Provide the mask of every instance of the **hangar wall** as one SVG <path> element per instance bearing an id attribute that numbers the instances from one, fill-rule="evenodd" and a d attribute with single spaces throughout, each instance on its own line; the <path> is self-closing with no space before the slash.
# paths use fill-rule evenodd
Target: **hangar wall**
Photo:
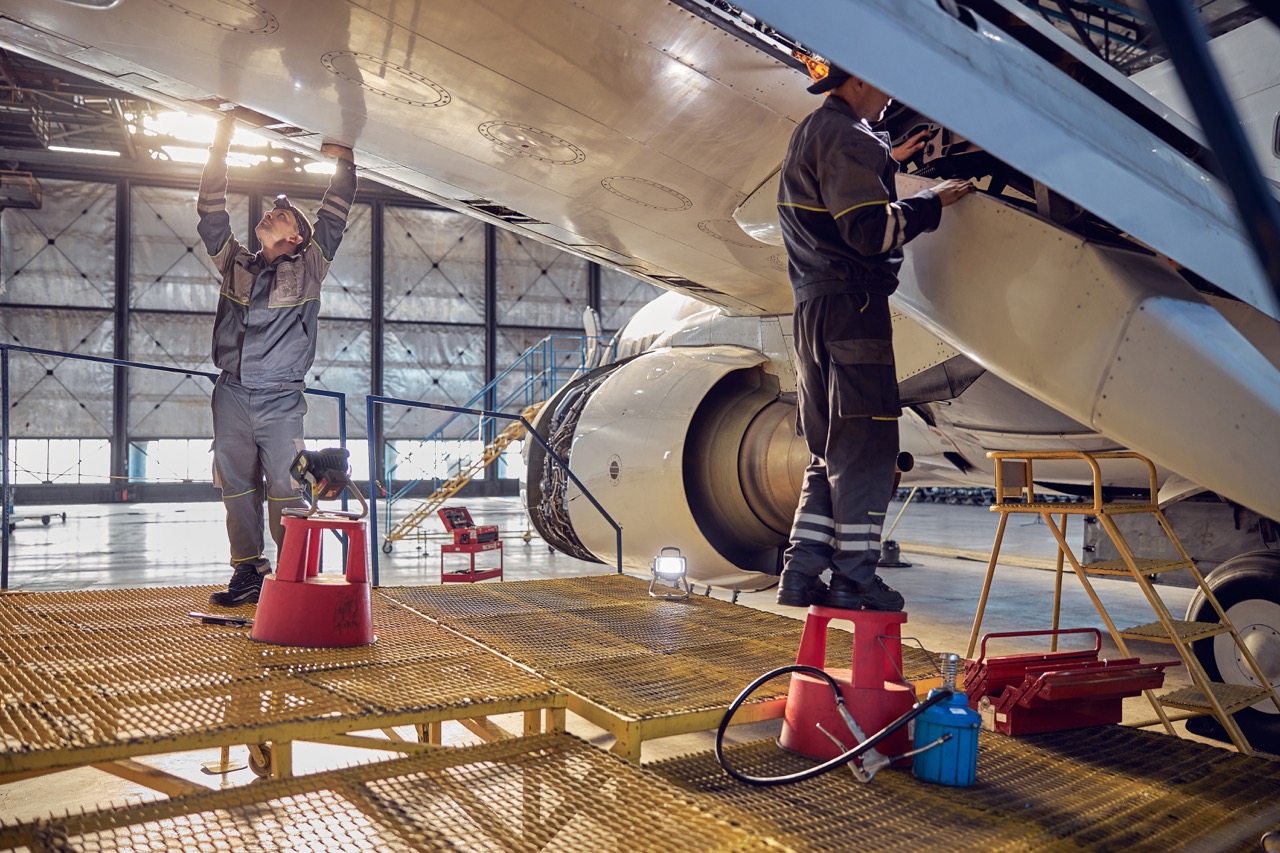
<path id="1" fill-rule="evenodd" d="M 651 285 L 459 213 L 430 205 L 364 180 L 339 253 L 325 282 L 317 355 L 308 386 L 347 394 L 347 431 L 355 467 L 361 467 L 368 428 L 363 397 L 370 393 L 461 406 L 500 371 L 546 335 L 582 335 L 582 309 L 595 307 L 607 332 L 613 332 L 639 307 L 661 292 Z M 0 210 L 0 341 L 17 345 L 213 372 L 209 349 L 218 280 L 195 230 L 196 171 L 185 174 L 78 180 L 74 172 L 36 173 L 44 192 L 40 210 Z M 129 488 L 132 500 L 182 500 L 209 496 L 210 383 L 207 379 L 14 352 L 10 359 L 11 474 L 20 504 L 116 500 Z M 237 235 L 248 243 L 261 212 L 282 188 L 305 211 L 317 208 L 324 181 L 286 187 L 233 171 L 229 208 Z M 431 411 L 391 409 L 373 427 L 395 460 L 397 448 L 415 445 L 440 422 Z M 337 440 L 337 408 L 328 399 L 309 397 L 307 441 Z M 509 491 L 490 474 L 480 491 Z"/>

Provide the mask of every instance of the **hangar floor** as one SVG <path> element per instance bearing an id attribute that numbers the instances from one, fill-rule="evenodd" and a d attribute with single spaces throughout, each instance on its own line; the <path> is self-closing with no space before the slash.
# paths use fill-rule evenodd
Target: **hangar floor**
<path id="1" fill-rule="evenodd" d="M 24 520 L 11 536 L 9 589 L 18 590 L 78 590 L 219 584 L 229 571 L 209 556 L 223 551 L 221 507 L 215 503 L 180 505 L 105 505 L 68 508 L 65 523 L 56 515 L 48 526 Z M 983 507 L 920 504 L 909 507 L 895 534 L 911 567 L 881 570 L 884 578 L 906 596 L 910 619 L 903 631 L 930 650 L 963 652 L 974 612 L 997 519 Z M 1053 587 L 1053 573 L 1013 565 L 1053 556 L 1053 539 L 1043 524 L 1016 524 L 1006 532 L 1003 557 L 984 625 L 985 632 L 1047 628 Z M 33 779 L 0 787 L 0 821 L 22 820 L 109 802 L 136 802 L 157 796 L 149 790 L 88 768 L 44 779 Z M 467 502 L 477 523 L 498 524 L 504 535 L 506 580 L 529 580 L 604 574 L 609 569 L 552 553 L 537 539 L 522 541 L 525 519 L 515 499 L 480 499 Z M 383 587 L 432 585 L 439 582 L 438 538 L 398 542 L 390 555 L 380 553 L 380 582 Z M 209 787 L 229 787 L 254 781 L 248 768 L 219 777 L 206 775 L 199 765 L 217 755 L 187 754 L 147 759 L 157 767 Z M 1096 586 L 1118 624 L 1136 624 L 1150 620 L 1150 609 L 1136 587 L 1123 581 L 1098 580 Z M 641 761 L 647 764 L 710 748 L 710 732 L 645 742 Z M 351 763 L 352 749 L 318 745 L 295 753 L 296 772 L 308 772 Z M 1065 586 L 1063 627 L 1101 627 L 1097 614 L 1077 584 Z M 741 594 L 738 604 L 798 618 L 803 613 L 773 604 L 773 591 Z M 570 714 L 569 731 L 599 745 L 608 745 L 611 735 Z M 768 721 L 741 727 L 733 739 L 745 741 L 776 734 L 779 723 Z M 1126 721 L 1150 718 L 1151 708 L 1140 698 L 1126 702 Z M 1166 602 L 1175 613 L 1185 607 L 1188 590 L 1165 587 Z M 1169 659 L 1167 646 L 1133 644 L 1142 659 Z M 1166 686 L 1179 687 L 1187 681 L 1178 669 L 1170 670 Z M 448 736 L 459 744 L 475 737 L 461 730 Z M 1104 641 L 1104 654 L 1114 656 L 1116 650 Z M 715 590 L 713 597 L 727 599 L 727 593 Z M 964 556 L 945 556 L 947 548 Z"/>

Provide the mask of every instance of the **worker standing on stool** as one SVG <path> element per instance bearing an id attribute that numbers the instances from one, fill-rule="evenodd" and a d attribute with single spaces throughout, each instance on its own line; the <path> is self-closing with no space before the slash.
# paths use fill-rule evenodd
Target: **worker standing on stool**
<path id="1" fill-rule="evenodd" d="M 212 350 L 214 364 L 221 372 L 212 391 L 214 478 L 223 495 L 233 571 L 228 590 L 211 595 L 215 605 L 232 606 L 256 602 L 271 565 L 264 553 L 263 502 L 265 496 L 271 533 L 278 550 L 283 544 L 282 510 L 305 505 L 299 484 L 291 479 L 289 467 L 303 446 L 304 386 L 315 355 L 321 285 L 341 241 L 357 188 L 353 152 L 343 145 L 325 144 L 320 151 L 337 159 L 337 167 L 313 225 L 281 194 L 254 229 L 262 247 L 256 254 L 249 251 L 234 237 L 226 207 L 228 181 L 226 159 L 234 129 L 234 116 L 229 112 L 220 122 L 200 184 L 198 231 L 222 279 L 214 326 Z"/>
<path id="2" fill-rule="evenodd" d="M 780 222 L 789 259 L 789 276 L 795 292 L 794 337 L 797 359 L 798 427 L 811 453 L 784 563 L 777 599 L 781 605 L 901 611 L 904 598 L 875 575 L 882 523 L 893 488 L 900 413 L 888 297 L 896 289 L 905 243 L 940 224 L 941 208 L 955 202 L 973 188 L 967 181 L 949 180 L 900 201 L 894 187 L 898 164 L 922 148 L 930 134 L 923 132 L 892 149 L 887 135 L 873 132 L 870 124 L 881 120 L 891 100 L 886 94 L 833 64 L 826 75 L 808 88 L 812 94 L 830 93 L 824 104 L 795 128 L 782 170 L 778 202 Z M 829 567 L 833 570 L 829 591 L 818 577 Z"/>

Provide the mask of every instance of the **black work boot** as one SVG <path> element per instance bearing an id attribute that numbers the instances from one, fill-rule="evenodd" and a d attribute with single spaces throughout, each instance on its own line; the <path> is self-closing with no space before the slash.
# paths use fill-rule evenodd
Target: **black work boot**
<path id="1" fill-rule="evenodd" d="M 905 602 L 902 595 L 885 584 L 879 576 L 874 576 L 871 582 L 859 583 L 840 575 L 833 575 L 831 585 L 826 598 L 826 606 L 847 609 L 862 609 L 889 612 L 902 611 Z"/>
<path id="2" fill-rule="evenodd" d="M 258 602 L 263 582 L 264 574 L 260 573 L 255 565 L 249 565 L 236 568 L 229 584 L 227 591 L 214 593 L 209 597 L 212 604 L 225 607 L 234 607 Z"/>
<path id="3" fill-rule="evenodd" d="M 856 610 L 861 609 L 863 601 L 853 581 L 846 577 L 833 572 L 830 585 L 826 597 L 826 606 L 843 609 Z"/>
<path id="4" fill-rule="evenodd" d="M 857 585 L 859 593 L 863 600 L 863 609 L 877 611 L 894 612 L 903 611 L 905 602 L 900 592 L 890 588 L 877 574 L 870 583 Z"/>
<path id="5" fill-rule="evenodd" d="M 795 572 L 788 572 L 784 571 L 781 577 L 777 595 L 777 603 L 784 606 L 807 607 L 813 605 L 823 605 L 827 591 L 827 585 L 818 577 L 808 577 Z"/>

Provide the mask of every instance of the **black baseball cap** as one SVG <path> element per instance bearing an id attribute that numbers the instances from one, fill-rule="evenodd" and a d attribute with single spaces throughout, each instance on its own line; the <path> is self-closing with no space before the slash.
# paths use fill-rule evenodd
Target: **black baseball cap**
<path id="1" fill-rule="evenodd" d="M 823 94 L 836 88 L 852 77 L 848 72 L 836 65 L 830 64 L 826 75 L 807 87 L 807 91 L 813 94 Z"/>
<path id="2" fill-rule="evenodd" d="M 310 243 L 311 237 L 311 230 L 310 225 L 305 217 L 300 210 L 293 205 L 285 194 L 280 194 L 274 199 L 273 209 L 288 209 L 294 216 L 299 234 L 303 237 L 300 248 L 304 248 Z"/>

